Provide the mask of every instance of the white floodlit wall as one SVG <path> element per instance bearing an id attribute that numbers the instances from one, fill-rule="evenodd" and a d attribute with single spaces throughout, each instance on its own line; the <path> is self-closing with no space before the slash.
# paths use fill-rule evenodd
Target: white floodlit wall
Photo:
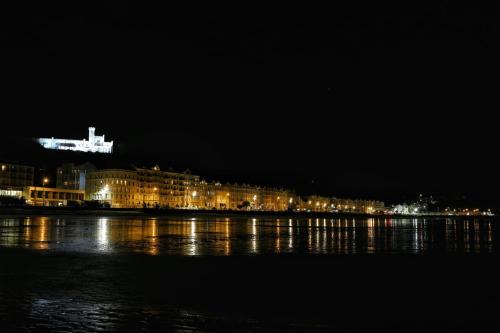
<path id="1" fill-rule="evenodd" d="M 113 141 L 107 142 L 105 140 L 105 136 L 95 136 L 95 127 L 89 127 L 89 136 L 87 141 L 86 139 L 80 140 L 62 139 L 52 138 L 39 138 L 38 141 L 43 147 L 47 149 L 66 150 L 87 152 L 100 153 L 112 153 L 113 145 Z"/>

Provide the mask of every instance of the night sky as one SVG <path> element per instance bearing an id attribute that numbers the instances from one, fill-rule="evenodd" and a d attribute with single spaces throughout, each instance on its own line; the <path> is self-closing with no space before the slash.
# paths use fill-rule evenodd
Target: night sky
<path id="1" fill-rule="evenodd" d="M 307 193 L 401 201 L 421 193 L 484 200 L 499 200 L 498 123 L 494 116 L 498 110 L 498 12 L 489 8 L 469 7 L 458 1 L 434 1 L 416 6 L 396 4 L 387 5 L 354 3 L 335 7 L 293 6 L 289 4 L 274 7 L 249 4 L 229 7 L 156 5 L 123 1 L 75 1 L 1 11 L 2 95 L 0 159 L 46 165 L 54 155 L 42 155 L 26 138 L 41 136 L 85 138 L 88 125 L 118 144 L 117 155 L 111 160 L 182 170 L 188 168 L 208 179 L 286 186 Z"/>

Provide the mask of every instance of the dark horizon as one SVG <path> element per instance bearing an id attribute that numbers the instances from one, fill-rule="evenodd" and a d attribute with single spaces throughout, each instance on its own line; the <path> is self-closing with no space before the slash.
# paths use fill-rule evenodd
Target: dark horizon
<path id="1" fill-rule="evenodd" d="M 97 131 L 120 145 L 124 162 L 182 170 L 187 168 L 207 179 L 266 185 L 281 185 L 302 192 L 343 197 L 377 198 L 390 202 L 410 200 L 420 193 L 483 202 L 499 201 L 496 153 L 496 123 L 488 114 L 497 104 L 495 86 L 490 80 L 497 68 L 498 48 L 495 32 L 497 25 L 494 13 L 484 8 L 440 1 L 439 6 L 422 4 L 418 9 L 410 5 L 361 7 L 339 5 L 323 10 L 303 8 L 234 9 L 232 16 L 213 7 L 208 10 L 105 1 L 98 4 L 47 6 L 34 7 L 19 20 L 4 19 L 3 49 L 9 67 L 4 78 L 7 85 L 2 123 L 0 158 L 32 159 L 33 150 L 15 151 L 31 137 L 48 136 L 67 138 L 85 138 L 88 126 L 95 126 Z"/>

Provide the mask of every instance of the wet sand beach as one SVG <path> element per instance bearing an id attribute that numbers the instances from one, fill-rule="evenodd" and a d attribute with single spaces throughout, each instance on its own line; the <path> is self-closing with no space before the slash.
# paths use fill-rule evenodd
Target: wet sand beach
<path id="1" fill-rule="evenodd" d="M 327 243 L 330 238 L 344 242 L 353 237 L 359 242 L 366 238 L 357 238 L 349 230 L 367 234 L 366 242 L 370 241 L 369 233 L 378 231 L 388 242 L 396 234 L 427 230 L 422 242 L 431 242 L 441 234 L 423 223 L 385 226 L 387 233 L 382 233 L 383 222 L 356 221 L 351 225 L 337 227 L 326 224 L 308 233 L 302 229 L 303 236 L 294 236 L 293 251 L 284 251 L 289 245 L 289 238 L 284 237 L 289 230 L 288 220 L 276 231 L 276 221 L 257 221 L 260 252 L 252 252 L 252 237 L 244 238 L 240 227 L 229 223 L 230 253 L 225 253 L 227 225 L 222 221 L 202 221 L 193 232 L 192 221 L 157 221 L 158 231 L 150 231 L 151 221 L 109 220 L 105 222 L 75 218 L 63 220 L 55 218 L 29 220 L 23 219 L 3 219 L 0 237 L 0 324 L 3 331 L 80 332 L 109 331 L 224 332 L 332 332 L 363 332 L 380 328 L 388 332 L 419 332 L 423 331 L 458 332 L 480 331 L 498 324 L 500 300 L 496 227 L 489 234 L 487 225 L 479 224 L 461 228 L 463 238 L 473 247 L 460 247 L 454 251 L 433 247 L 417 252 L 403 246 L 389 248 L 375 244 L 375 251 L 354 251 L 350 254 L 334 251 L 335 242 Z M 309 252 L 307 242 L 310 236 L 315 237 L 318 230 L 320 249 L 326 236 L 326 252 Z M 308 221 L 291 221 L 295 232 L 299 231 L 297 224 Z M 401 235 L 395 239 L 402 243 L 410 240 Z M 280 253 L 276 252 L 276 238 L 280 241 Z M 248 220 L 248 229 L 251 234 L 253 220 Z M 193 252 L 193 244 L 197 245 L 199 252 Z M 211 247 L 223 250 L 210 252 Z M 211 223 L 205 230 L 201 225 Z"/>

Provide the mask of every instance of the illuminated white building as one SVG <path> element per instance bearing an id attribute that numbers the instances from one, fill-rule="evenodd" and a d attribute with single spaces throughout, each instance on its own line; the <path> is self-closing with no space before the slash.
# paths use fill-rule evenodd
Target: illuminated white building
<path id="1" fill-rule="evenodd" d="M 66 150 L 99 153 L 112 153 L 113 141 L 109 142 L 105 142 L 105 136 L 95 136 L 95 127 L 89 127 L 89 136 L 87 141 L 86 139 L 80 140 L 65 139 L 49 138 L 39 138 L 38 141 L 43 147 L 47 149 Z"/>

